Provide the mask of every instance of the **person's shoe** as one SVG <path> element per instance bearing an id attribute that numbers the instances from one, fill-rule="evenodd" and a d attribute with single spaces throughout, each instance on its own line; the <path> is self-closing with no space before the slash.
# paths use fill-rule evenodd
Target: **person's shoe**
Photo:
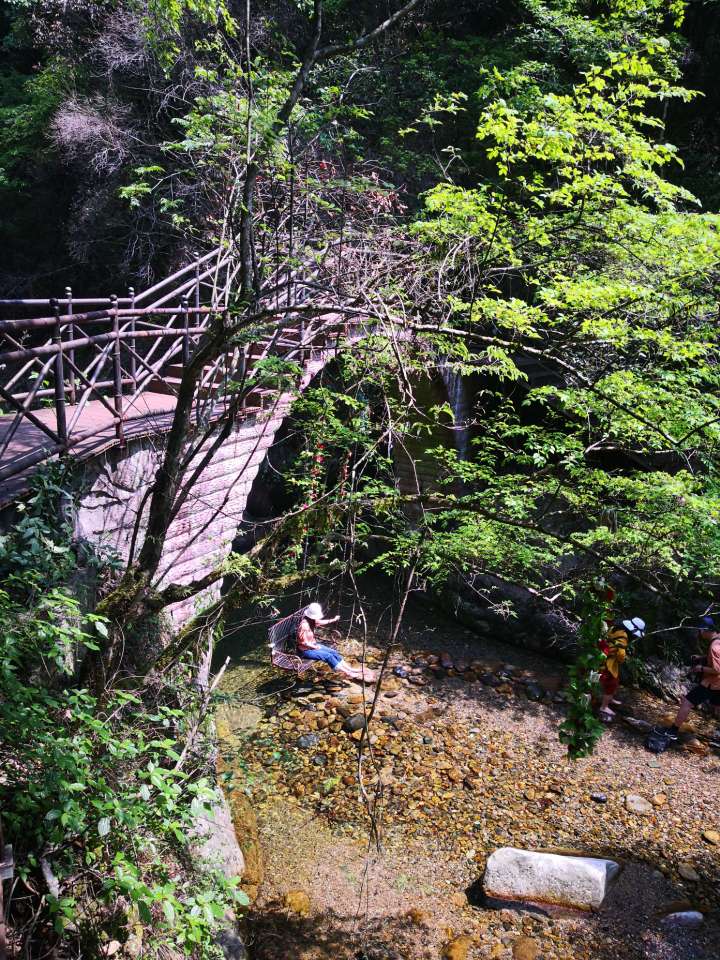
<path id="1" fill-rule="evenodd" d="M 652 732 L 661 735 L 665 737 L 669 740 L 674 742 L 678 740 L 678 732 L 674 730 L 670 727 L 655 727 Z"/>
<path id="2" fill-rule="evenodd" d="M 603 722 L 608 723 L 612 722 L 615 717 L 615 712 L 609 708 L 603 708 L 598 711 L 598 715 L 599 719 Z"/>

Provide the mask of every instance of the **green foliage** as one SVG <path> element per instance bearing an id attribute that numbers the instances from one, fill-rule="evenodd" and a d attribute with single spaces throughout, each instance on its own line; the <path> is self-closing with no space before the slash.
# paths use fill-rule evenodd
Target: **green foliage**
<path id="1" fill-rule="evenodd" d="M 41 68 L 39 72 L 29 76 L 11 69 L 0 70 L 0 189 L 16 192 L 26 191 L 30 185 L 32 172 L 37 164 L 39 151 L 49 149 L 48 136 L 49 128 L 53 115 L 68 93 L 72 82 L 73 70 L 63 59 L 56 58 Z"/>
<path id="2" fill-rule="evenodd" d="M 72 500 L 72 473 L 65 464 L 50 464 L 35 474 L 31 481 L 29 497 L 14 506 L 19 517 L 7 534 L 0 536 L 0 580 L 11 582 L 23 597 L 32 597 L 66 582 L 77 565 L 76 554 L 71 545 L 72 529 L 69 510 Z"/>
<path id="3" fill-rule="evenodd" d="M 652 42 L 643 52 L 611 56 L 610 66 L 590 69 L 569 93 L 546 95 L 540 103 L 524 109 L 498 98 L 482 113 L 477 132 L 497 170 L 498 184 L 473 188 L 441 183 L 427 195 L 427 217 L 415 226 L 416 233 L 448 262 L 450 251 L 465 250 L 466 273 L 448 270 L 444 279 L 452 323 L 479 349 L 475 367 L 505 383 L 522 377 L 514 360 L 528 350 L 557 375 L 563 385 L 539 387 L 527 393 L 524 408 L 501 400 L 508 387 L 501 387 L 472 462 L 454 467 L 446 455 L 444 465 L 473 490 L 457 507 L 467 509 L 463 523 L 485 528 L 489 521 L 472 516 L 479 511 L 518 525 L 524 553 L 513 548 L 503 561 L 486 541 L 492 568 L 521 576 L 523 557 L 531 583 L 544 578 L 548 562 L 557 568 L 579 549 L 672 590 L 679 577 L 694 584 L 707 580 L 719 554 L 713 520 L 717 509 L 714 475 L 700 477 L 682 468 L 700 445 L 706 467 L 714 470 L 718 448 L 716 343 L 712 334 L 720 249 L 717 217 L 684 210 L 693 198 L 663 175 L 677 153 L 661 139 L 662 124 L 651 108 L 653 101 L 689 96 L 659 75 L 653 61 L 658 45 Z M 598 462 L 611 451 L 653 459 L 663 456 L 672 469 L 606 471 Z M 709 518 L 701 561 L 696 548 L 698 528 L 703 527 Z M 507 295 L 511 280 L 520 295 Z M 542 547 L 531 544 L 541 531 Z M 461 295 L 466 283 L 473 297 Z"/>
<path id="4" fill-rule="evenodd" d="M 80 571 L 106 572 L 107 562 L 72 542 L 71 512 L 77 483 L 71 470 L 62 463 L 52 464 L 34 477 L 30 496 L 20 507 L 20 518 L 0 542 L 0 763 L 3 773 L 0 796 L 6 840 L 14 845 L 18 876 L 29 889 L 45 893 L 32 909 L 21 898 L 11 920 L 18 933 L 28 924 L 28 936 L 90 958 L 102 956 L 107 940 L 140 939 L 148 956 L 158 956 L 164 945 L 199 959 L 218 956 L 212 936 L 228 908 L 246 903 L 245 895 L 211 866 L 200 863 L 193 847 L 194 829 L 217 799 L 212 770 L 179 765 L 184 739 L 198 710 L 195 695 L 165 687 L 158 702 L 121 689 L 100 700 L 75 684 L 78 666 L 88 651 L 99 651 L 109 633 L 104 618 L 86 612 L 66 587 Z M 237 574 L 248 565 L 233 555 L 227 566 Z"/>
<path id="5" fill-rule="evenodd" d="M 33 890 L 50 884 L 34 922 L 46 945 L 54 941 L 76 946 L 85 957 L 101 956 L 104 941 L 140 936 L 148 955 L 156 956 L 163 944 L 196 958 L 217 956 L 211 936 L 228 908 L 248 902 L 237 886 L 209 868 L 200 867 L 192 848 L 193 831 L 217 798 L 208 779 L 178 768 L 179 752 L 192 704 L 145 706 L 140 697 L 123 690 L 110 695 L 101 703 L 83 689 L 58 687 L 48 671 L 49 662 L 66 672 L 68 647 L 97 649 L 95 638 L 106 630 L 100 618 L 82 616 L 75 601 L 57 589 L 47 594 L 31 609 L 13 602 L 5 591 L 0 592 L 0 748 L 3 769 L 2 806 L 6 840 L 14 845 L 18 876 Z M 23 923 L 22 913 L 13 919 L 17 928 Z"/>
<path id="6" fill-rule="evenodd" d="M 566 715 L 559 732 L 560 741 L 567 745 L 568 755 L 575 760 L 591 754 L 604 729 L 594 714 L 592 703 L 593 697 L 599 694 L 599 675 L 605 659 L 599 645 L 604 625 L 605 608 L 589 591 L 585 597 L 582 613 L 582 621 L 578 634 L 578 652 L 575 660 L 569 671 L 569 681 L 566 688 L 567 704 Z"/>
<path id="7" fill-rule="evenodd" d="M 169 73 L 179 57 L 183 25 L 187 19 L 194 21 L 202 28 L 221 26 L 230 37 L 236 33 L 236 25 L 225 0 L 149 0 L 138 5 L 144 15 L 144 22 L 148 43 L 155 53 L 163 68 Z"/>

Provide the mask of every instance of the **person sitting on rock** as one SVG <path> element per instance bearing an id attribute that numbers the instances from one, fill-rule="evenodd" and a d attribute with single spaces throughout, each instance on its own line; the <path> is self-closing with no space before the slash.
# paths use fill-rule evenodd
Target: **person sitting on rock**
<path id="1" fill-rule="evenodd" d="M 619 686 L 621 664 L 626 660 L 630 637 L 641 639 L 645 632 L 645 622 L 637 616 L 612 626 L 600 639 L 599 645 L 606 658 L 603 668 L 600 674 L 600 683 L 602 691 L 602 698 L 599 713 L 600 718 L 608 723 L 615 716 L 615 712 L 610 705 L 619 705 L 619 701 L 614 698 Z"/>
<path id="2" fill-rule="evenodd" d="M 323 611 L 320 603 L 312 603 L 304 609 L 297 630 L 297 651 L 302 658 L 320 661 L 326 663 L 333 669 L 352 679 L 363 679 L 368 682 L 374 682 L 375 677 L 372 671 L 351 667 L 336 649 L 318 643 L 315 637 L 315 632 L 318 627 L 323 627 L 338 621 L 339 616 L 329 619 L 323 619 Z"/>
<path id="3" fill-rule="evenodd" d="M 698 631 L 699 638 L 704 642 L 709 644 L 706 656 L 693 658 L 694 664 L 692 670 L 697 679 L 696 683 L 683 697 L 672 725 L 662 731 L 670 740 L 676 740 L 681 726 L 685 723 L 692 709 L 700 707 L 705 702 L 712 706 L 716 719 L 720 721 L 720 632 L 714 617 L 706 616 L 701 619 Z M 714 739 L 720 738 L 720 726 L 714 735 Z"/>

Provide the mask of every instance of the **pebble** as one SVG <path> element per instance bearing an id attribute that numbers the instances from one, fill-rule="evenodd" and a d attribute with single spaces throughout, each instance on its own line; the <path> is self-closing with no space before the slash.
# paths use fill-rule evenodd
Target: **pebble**
<path id="1" fill-rule="evenodd" d="M 634 794 L 628 794 L 625 799 L 625 807 L 631 812 L 641 816 L 649 816 L 653 811 L 653 806 L 648 800 L 641 796 Z"/>
<path id="2" fill-rule="evenodd" d="M 347 718 L 343 724 L 342 729 L 348 733 L 353 733 L 362 730 L 366 725 L 366 719 L 363 714 L 357 713 Z"/>
<path id="3" fill-rule="evenodd" d="M 473 943 L 473 938 L 469 936 L 459 936 L 448 941 L 443 947 L 442 956 L 443 960 L 466 960 L 470 949 Z"/>
<path id="4" fill-rule="evenodd" d="M 709 843 L 713 845 L 720 845 L 720 835 L 717 831 L 711 830 L 706 830 L 702 832 L 702 838 Z"/>
<path id="5" fill-rule="evenodd" d="M 590 794 L 590 799 L 597 803 L 603 804 L 607 803 L 607 795 L 603 793 L 595 792 Z"/>
<path id="6" fill-rule="evenodd" d="M 315 734 L 307 734 L 297 738 L 296 745 L 301 749 L 309 749 L 317 745 L 319 741 L 319 737 Z"/>
<path id="7" fill-rule="evenodd" d="M 661 922 L 663 926 L 690 928 L 696 928 L 701 926 L 704 921 L 704 917 L 701 912 L 693 910 L 688 910 L 669 914 L 663 918 Z"/>
<path id="8" fill-rule="evenodd" d="M 690 882 L 697 882 L 700 880 L 700 876 L 692 865 L 688 863 L 680 863 L 678 867 L 678 872 L 682 878 Z"/>
<path id="9" fill-rule="evenodd" d="M 540 685 L 533 682 L 528 682 L 525 687 L 525 691 L 527 699 L 533 701 L 538 701 L 542 699 L 545 694 L 544 690 Z"/>
<path id="10" fill-rule="evenodd" d="M 528 937 L 521 937 L 513 944 L 513 960 L 536 960 L 540 952 L 540 947 L 535 939 Z"/>
<path id="11" fill-rule="evenodd" d="M 287 892 L 284 898 L 284 905 L 288 910 L 301 916 L 308 916 L 310 912 L 310 900 L 308 894 L 302 890 L 295 889 Z"/>

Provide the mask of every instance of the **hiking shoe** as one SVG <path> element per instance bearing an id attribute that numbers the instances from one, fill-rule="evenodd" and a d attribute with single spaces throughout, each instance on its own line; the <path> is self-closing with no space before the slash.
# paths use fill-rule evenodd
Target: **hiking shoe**
<path id="1" fill-rule="evenodd" d="M 652 729 L 652 733 L 657 734 L 663 736 L 667 739 L 674 742 L 678 740 L 678 733 L 674 731 L 668 727 L 656 727 Z"/>

